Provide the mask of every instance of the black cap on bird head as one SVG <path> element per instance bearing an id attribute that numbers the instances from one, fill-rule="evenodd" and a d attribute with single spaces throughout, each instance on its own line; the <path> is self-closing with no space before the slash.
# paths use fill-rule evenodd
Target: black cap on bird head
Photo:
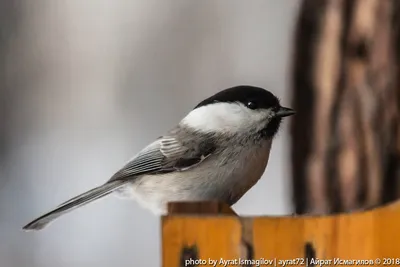
<path id="1" fill-rule="evenodd" d="M 242 85 L 223 90 L 208 98 L 199 103 L 194 109 L 215 103 L 219 103 L 240 102 L 246 107 L 253 110 L 262 109 L 269 109 L 274 111 L 274 116 L 270 122 L 266 126 L 261 133 L 267 137 L 272 137 L 278 132 L 279 128 L 282 118 L 295 114 L 295 111 L 289 108 L 282 107 L 278 98 L 268 90 L 258 87 L 246 85 Z"/>

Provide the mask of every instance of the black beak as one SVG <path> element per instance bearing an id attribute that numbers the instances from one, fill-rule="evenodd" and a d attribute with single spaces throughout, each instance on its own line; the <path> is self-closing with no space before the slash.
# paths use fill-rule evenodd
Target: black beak
<path id="1" fill-rule="evenodd" d="M 275 114 L 275 116 L 280 118 L 290 116 L 295 114 L 296 112 L 292 109 L 284 107 L 280 107 L 278 111 Z"/>

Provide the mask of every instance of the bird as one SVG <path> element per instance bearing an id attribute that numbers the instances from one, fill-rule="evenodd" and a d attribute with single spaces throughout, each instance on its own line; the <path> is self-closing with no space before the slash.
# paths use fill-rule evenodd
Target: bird
<path id="1" fill-rule="evenodd" d="M 251 188 L 257 183 L 265 171 L 269 159 L 272 142 L 278 132 L 283 118 L 296 114 L 293 109 L 281 106 L 280 101 L 274 94 L 264 88 L 247 85 L 239 85 L 220 91 L 197 104 L 178 124 L 144 148 L 125 164 L 106 182 L 61 204 L 51 211 L 41 216 L 24 226 L 23 230 L 28 231 L 41 230 L 62 215 L 113 193 L 118 196 L 135 200 L 142 206 L 155 214 L 167 214 L 167 202 L 182 201 L 218 201 L 232 206 Z"/>

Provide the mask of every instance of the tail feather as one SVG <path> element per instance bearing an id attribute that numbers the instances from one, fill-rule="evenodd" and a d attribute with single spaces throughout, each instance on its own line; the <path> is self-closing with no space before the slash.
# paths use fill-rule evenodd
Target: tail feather
<path id="1" fill-rule="evenodd" d="M 58 206 L 53 210 L 43 215 L 24 226 L 23 230 L 29 231 L 36 230 L 40 230 L 47 226 L 51 222 L 63 215 L 79 207 L 81 207 L 87 204 L 105 196 L 111 193 L 116 189 L 124 185 L 127 181 L 116 180 L 95 188 L 73 198 L 63 203 Z"/>

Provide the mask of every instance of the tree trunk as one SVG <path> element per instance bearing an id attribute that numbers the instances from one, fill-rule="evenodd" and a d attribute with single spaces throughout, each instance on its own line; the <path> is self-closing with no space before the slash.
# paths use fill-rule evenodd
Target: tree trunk
<path id="1" fill-rule="evenodd" d="M 399 121 L 400 93 L 399 74 L 400 52 L 400 0 L 304 0 L 300 9 L 295 38 L 295 51 L 293 77 L 293 107 L 297 112 L 291 125 L 292 143 L 293 189 L 295 212 L 299 214 L 308 213 L 321 214 L 343 212 L 369 208 L 395 200 L 400 194 L 400 132 Z"/>

